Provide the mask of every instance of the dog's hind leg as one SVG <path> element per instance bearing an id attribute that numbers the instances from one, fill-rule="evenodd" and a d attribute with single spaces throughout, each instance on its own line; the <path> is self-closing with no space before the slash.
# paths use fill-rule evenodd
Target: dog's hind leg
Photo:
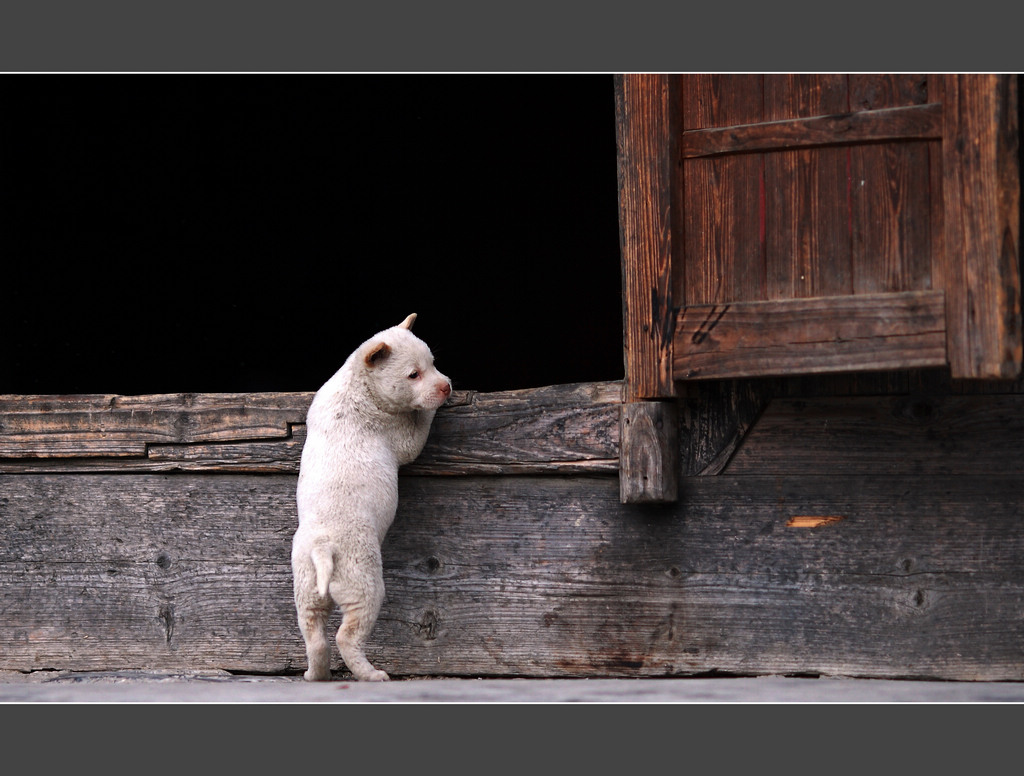
<path id="1" fill-rule="evenodd" d="M 343 614 L 342 624 L 337 633 L 336 640 L 341 656 L 348 668 L 357 679 L 363 681 L 386 681 L 390 679 L 387 673 L 374 667 L 367 659 L 364 650 L 365 642 L 372 631 L 384 599 L 384 587 L 382 571 L 378 570 L 374 578 L 363 581 L 371 583 L 363 590 L 365 596 L 360 602 L 340 603 Z"/>
<path id="2" fill-rule="evenodd" d="M 330 613 L 330 607 L 327 608 L 300 604 L 298 608 L 298 622 L 300 630 L 305 642 L 308 665 L 304 678 L 308 681 L 325 681 L 331 679 L 330 664 L 330 646 L 326 636 L 326 626 L 328 617 Z"/>

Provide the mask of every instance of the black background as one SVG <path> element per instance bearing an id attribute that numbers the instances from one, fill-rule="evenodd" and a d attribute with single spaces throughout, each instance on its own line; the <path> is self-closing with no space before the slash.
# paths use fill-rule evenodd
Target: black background
<path id="1" fill-rule="evenodd" d="M 612 75 L 185 75 L 46 75 L 0 76 L 4 111 L 0 149 L 2 284 L 0 291 L 0 393 L 121 393 L 316 390 L 368 336 L 417 312 L 416 330 L 458 389 L 497 390 L 585 380 L 614 380 L 623 377 L 613 84 Z"/>

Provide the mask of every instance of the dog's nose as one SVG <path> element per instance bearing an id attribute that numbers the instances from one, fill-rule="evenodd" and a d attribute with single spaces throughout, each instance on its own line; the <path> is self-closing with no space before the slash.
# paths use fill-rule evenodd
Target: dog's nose
<path id="1" fill-rule="evenodd" d="M 449 382 L 441 383 L 439 389 L 441 394 L 447 397 L 451 394 L 451 386 Z"/>

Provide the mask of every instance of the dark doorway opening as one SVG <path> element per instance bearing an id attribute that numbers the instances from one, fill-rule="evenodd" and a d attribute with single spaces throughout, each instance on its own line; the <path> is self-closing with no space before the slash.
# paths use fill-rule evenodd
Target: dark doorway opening
<path id="1" fill-rule="evenodd" d="M 314 391 L 364 338 L 417 312 L 416 331 L 431 345 L 440 367 L 463 389 L 494 390 L 623 377 L 613 84 L 611 75 L 9 75 L 0 80 L 5 108 L 0 184 L 3 200 L 2 393 L 116 393 Z"/>

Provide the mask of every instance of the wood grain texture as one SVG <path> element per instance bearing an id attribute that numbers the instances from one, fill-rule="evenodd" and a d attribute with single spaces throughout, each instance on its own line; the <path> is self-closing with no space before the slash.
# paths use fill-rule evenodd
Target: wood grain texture
<path id="1" fill-rule="evenodd" d="M 674 676 L 712 672 L 752 674 L 816 673 L 834 675 L 1016 681 L 1024 680 L 1024 570 L 1018 476 L 1010 474 L 973 477 L 702 477 L 689 480 L 678 505 L 622 506 L 615 477 L 402 478 L 398 517 L 383 547 L 387 597 L 368 650 L 371 659 L 394 676 Z M 0 476 L 0 582 L 5 594 L 0 616 L 0 667 L 5 669 L 302 671 L 305 660 L 292 609 L 289 553 L 294 521 L 294 476 L 170 475 Z M 842 517 L 817 527 L 787 527 L 796 517 Z"/>
<path id="2" fill-rule="evenodd" d="M 943 365 L 945 361 L 945 341 L 943 299 L 941 292 L 912 292 L 904 293 L 773 301 L 687 307 L 680 311 L 676 326 L 673 366 L 677 379 L 704 379 L 860 370 L 876 370 Z"/>
<path id="3" fill-rule="evenodd" d="M 725 474 L 744 475 L 759 474 L 840 476 L 853 474 L 952 476 L 982 476 L 992 472 L 1009 472 L 1024 462 L 1024 395 L 972 396 L 912 394 L 901 396 L 870 396 L 827 398 L 771 399 L 724 469 Z"/>
<path id="4" fill-rule="evenodd" d="M 682 104 L 682 130 L 686 131 L 746 124 L 760 121 L 762 117 L 762 100 L 765 76 L 758 74 L 693 74 L 679 77 L 684 83 L 684 92 Z"/>
<path id="5" fill-rule="evenodd" d="M 682 137 L 680 154 L 685 159 L 729 154 L 773 151 L 812 147 L 941 137 L 942 123 L 941 104 L 927 105 L 848 112 L 841 109 L 828 115 L 822 110 L 808 118 L 768 119 L 764 122 L 686 131 Z"/>
<path id="6" fill-rule="evenodd" d="M 731 459 L 771 399 L 776 388 L 757 380 L 714 380 L 710 381 L 692 381 L 688 386 L 687 396 L 680 398 L 680 469 L 682 477 L 718 475 L 727 468 Z"/>
<path id="7" fill-rule="evenodd" d="M 312 393 L 283 394 L 201 394 L 144 396 L 0 397 L 0 472 L 190 471 L 268 473 L 297 473 L 305 434 L 305 416 Z M 457 391 L 436 415 L 428 442 L 419 459 L 402 471 L 432 474 L 574 472 L 617 471 L 622 382 L 615 382 L 570 384 L 515 391 L 484 393 Z"/>
<path id="8" fill-rule="evenodd" d="M 788 299 L 849 294 L 852 290 L 851 249 L 848 202 L 836 193 L 847 189 L 847 151 L 835 149 L 814 149 L 802 151 L 777 153 L 766 156 L 764 164 L 765 188 L 770 193 L 766 202 L 766 245 L 764 257 L 768 299 Z"/>
<path id="9" fill-rule="evenodd" d="M 620 237 L 623 284 L 624 352 L 627 398 L 631 400 L 674 396 L 671 368 L 672 282 L 671 278 L 673 227 L 671 222 L 676 138 L 672 123 L 675 90 L 665 75 L 624 75 L 615 77 Z"/>
<path id="10" fill-rule="evenodd" d="M 1016 76 L 975 74 L 943 77 L 945 134 L 942 145 L 945 242 L 944 282 L 946 292 L 950 365 L 954 377 L 1012 379 L 1020 373 L 1022 357 L 1019 257 L 1020 186 L 1019 174 Z"/>
<path id="11" fill-rule="evenodd" d="M 106 395 L 38 396 L 0 395 L 0 458 L 51 458 L 97 456 L 144 456 L 149 444 L 186 444 L 244 440 L 287 439 L 291 424 L 303 423 L 312 393 L 257 393 L 252 394 L 178 394 L 131 396 Z"/>
<path id="12" fill-rule="evenodd" d="M 677 193 L 670 205 L 670 246 L 658 255 L 672 255 L 672 297 L 682 308 L 776 300 L 939 290 L 946 295 L 944 334 L 953 378 L 1013 380 L 1020 374 L 1022 358 L 1019 239 L 1020 196 L 1017 77 L 1002 75 L 836 74 L 712 75 L 693 74 L 669 79 L 680 87 L 680 181 L 662 175 Z M 909 368 L 940 364 L 931 334 L 926 341 L 903 341 L 904 363 L 896 339 L 889 338 L 879 360 L 847 352 L 847 370 Z M 814 363 L 829 360 L 820 353 L 771 372 L 714 371 L 721 377 L 820 371 Z M 688 356 L 673 351 L 684 338 L 677 329 L 671 339 L 672 378 L 697 377 L 699 371 L 678 369 Z M 671 143 L 675 133 L 655 135 L 655 144 Z M 658 323 L 642 319 L 639 331 L 650 332 Z M 842 369 L 837 358 L 822 369 Z"/>
<path id="13" fill-rule="evenodd" d="M 617 470 L 620 444 L 618 422 L 624 384 L 615 382 L 569 384 L 511 391 L 461 394 L 438 411 L 425 448 L 417 460 L 402 469 L 405 474 L 456 474 L 479 473 L 503 474 L 554 473 L 613 472 Z"/>
<path id="14" fill-rule="evenodd" d="M 948 367 L 881 372 L 833 373 L 757 379 L 689 381 L 680 399 L 680 463 L 682 476 L 781 474 L 887 474 L 975 475 L 1008 470 L 1023 458 L 1020 397 L 1024 394 L 1024 382 L 951 380 Z"/>
<path id="15" fill-rule="evenodd" d="M 690 75 L 680 77 L 684 111 L 680 151 L 684 172 L 684 200 L 677 222 L 684 225 L 682 255 L 676 257 L 676 298 L 689 305 L 932 289 L 932 255 L 942 245 L 934 238 L 942 217 L 934 201 L 934 161 L 942 134 L 943 107 L 939 102 L 922 103 L 928 96 L 927 79 L 918 75 L 775 74 L 762 76 Z"/>
<path id="16" fill-rule="evenodd" d="M 877 73 L 854 73 L 847 76 L 849 87 L 849 101 L 850 111 L 867 111 L 914 106 L 929 112 L 941 103 L 941 98 L 931 92 L 930 80 L 926 75 L 906 73 L 891 74 Z M 931 137 L 941 137 L 941 109 L 940 116 L 931 118 L 935 123 Z"/>
<path id="17" fill-rule="evenodd" d="M 933 213 L 941 209 L 931 199 L 931 155 L 940 153 L 938 143 L 912 143 L 855 146 L 849 150 L 852 241 L 853 292 L 861 294 L 924 290 L 932 288 L 931 266 L 934 247 L 931 242 Z"/>
<path id="18" fill-rule="evenodd" d="M 765 299 L 767 294 L 761 204 L 763 162 L 757 155 L 716 159 L 693 159 L 684 164 L 686 196 L 683 218 L 684 264 L 683 271 L 684 305 L 722 303 Z"/>
<path id="19" fill-rule="evenodd" d="M 677 404 L 672 401 L 629 402 L 622 406 L 620 432 L 622 454 L 619 467 L 620 499 L 622 503 L 663 503 L 675 501 L 678 494 L 679 463 L 678 420 Z"/>
<path id="20" fill-rule="evenodd" d="M 763 299 L 766 295 L 762 203 L 763 193 L 762 158 L 756 154 L 730 157 L 689 159 L 682 162 L 681 238 L 684 243 L 678 260 L 683 265 L 673 270 L 678 277 L 677 284 L 684 292 L 678 303 L 688 305 Z M 701 75 L 681 77 L 683 128 L 725 126 L 763 121 L 763 77 L 758 75 Z"/>
<path id="21" fill-rule="evenodd" d="M 849 222 L 847 148 L 813 148 L 766 154 L 764 158 L 765 223 L 766 239 L 765 257 L 768 299 L 786 299 L 848 294 L 852 291 Z M 841 75 L 792 74 L 765 77 L 765 120 L 770 121 L 793 116 L 802 117 L 834 114 L 848 107 L 846 76 Z M 834 127 L 834 136 L 845 133 Z"/>

